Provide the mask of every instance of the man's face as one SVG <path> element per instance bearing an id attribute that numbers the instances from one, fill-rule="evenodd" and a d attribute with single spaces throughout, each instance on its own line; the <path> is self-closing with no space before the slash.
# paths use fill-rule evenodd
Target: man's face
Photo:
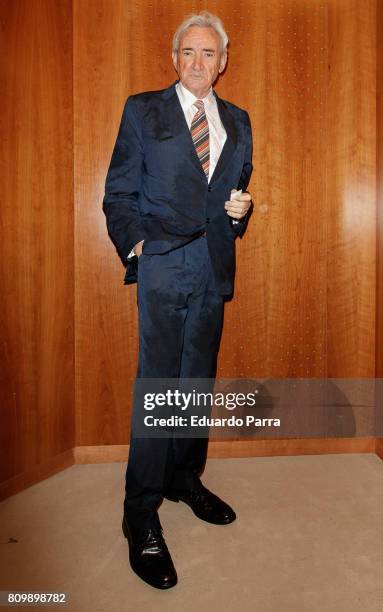
<path id="1" fill-rule="evenodd" d="M 191 26 L 181 35 L 178 53 L 172 53 L 173 63 L 182 84 L 198 98 L 202 98 L 206 96 L 219 73 L 223 71 L 227 58 L 226 53 L 220 54 L 220 38 L 216 31 L 210 27 Z"/>

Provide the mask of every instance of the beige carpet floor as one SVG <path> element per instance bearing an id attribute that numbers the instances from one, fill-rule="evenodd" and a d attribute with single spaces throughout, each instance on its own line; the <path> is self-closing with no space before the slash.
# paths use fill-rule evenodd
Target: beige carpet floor
<path id="1" fill-rule="evenodd" d="M 228 526 L 214 526 L 199 521 L 185 505 L 165 501 L 161 507 L 160 515 L 168 545 L 178 572 L 179 584 L 169 591 L 158 591 L 140 581 L 130 570 L 127 543 L 120 530 L 125 464 L 78 465 L 70 468 L 2 502 L 0 508 L 0 590 L 68 591 L 69 603 L 62 609 L 80 611 L 168 611 L 335 612 L 383 612 L 383 462 L 373 454 L 287 457 L 209 460 L 204 477 L 204 483 L 234 506 L 238 517 L 236 522 Z"/>

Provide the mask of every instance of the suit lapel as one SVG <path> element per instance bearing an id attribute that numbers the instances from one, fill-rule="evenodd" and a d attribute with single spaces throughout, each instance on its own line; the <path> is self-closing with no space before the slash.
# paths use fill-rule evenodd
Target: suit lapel
<path id="1" fill-rule="evenodd" d="M 222 174 L 227 164 L 231 160 L 237 144 L 237 133 L 233 118 L 228 110 L 226 105 L 214 92 L 217 102 L 218 109 L 221 121 L 226 131 L 227 137 L 223 148 L 216 167 L 211 178 L 210 183 L 216 181 Z"/>

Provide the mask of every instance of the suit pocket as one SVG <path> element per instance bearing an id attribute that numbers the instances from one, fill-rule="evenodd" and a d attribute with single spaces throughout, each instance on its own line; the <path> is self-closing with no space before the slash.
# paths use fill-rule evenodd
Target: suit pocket
<path id="1" fill-rule="evenodd" d="M 166 130 L 157 130 L 159 131 L 154 130 L 149 132 L 145 132 L 144 136 L 147 143 L 152 144 L 160 143 L 167 140 L 173 139 L 173 135 L 170 131 Z"/>
<path id="2" fill-rule="evenodd" d="M 156 139 L 157 140 L 160 142 L 167 140 L 169 140 L 173 138 L 173 135 L 169 133 L 165 133 Z"/>

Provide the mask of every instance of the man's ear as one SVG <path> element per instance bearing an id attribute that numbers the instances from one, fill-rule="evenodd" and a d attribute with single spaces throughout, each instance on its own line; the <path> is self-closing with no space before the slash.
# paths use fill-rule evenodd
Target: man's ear
<path id="1" fill-rule="evenodd" d="M 225 50 L 224 53 L 221 55 L 219 69 L 219 73 L 223 72 L 224 69 L 226 65 L 227 61 L 227 53 Z"/>
<path id="2" fill-rule="evenodd" d="M 177 52 L 172 52 L 172 59 L 175 70 L 177 71 L 177 64 L 178 56 Z"/>

